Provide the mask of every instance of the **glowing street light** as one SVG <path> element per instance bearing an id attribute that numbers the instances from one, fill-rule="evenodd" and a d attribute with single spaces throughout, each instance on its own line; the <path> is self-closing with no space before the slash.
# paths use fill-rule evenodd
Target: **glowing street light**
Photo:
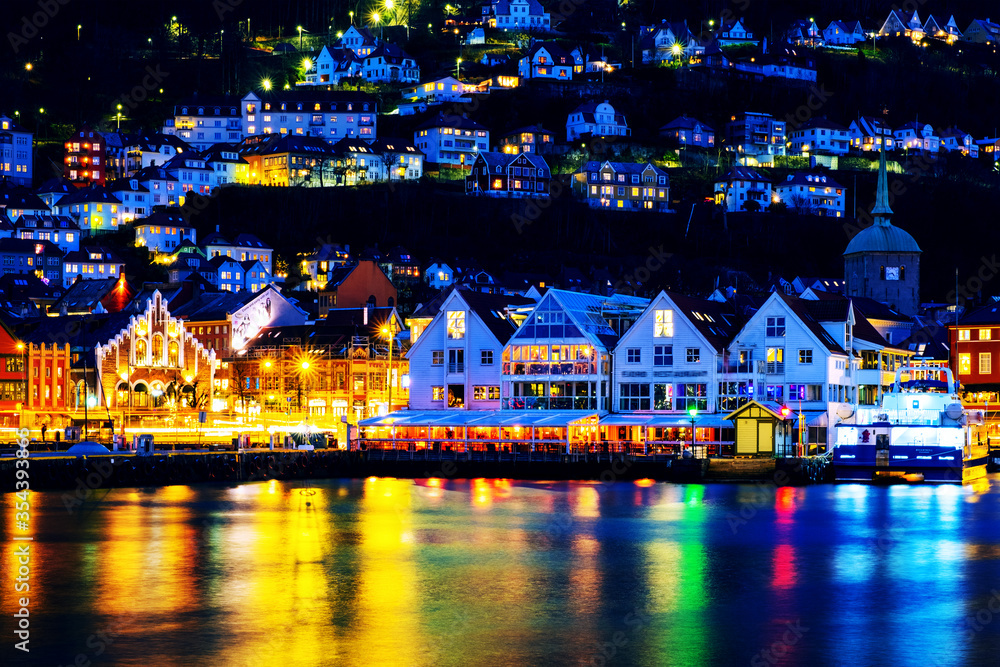
<path id="1" fill-rule="evenodd" d="M 461 73 L 460 75 L 460 71 L 462 60 L 460 56 L 457 60 L 457 74 L 456 78 L 460 79 Z"/>
<path id="2" fill-rule="evenodd" d="M 77 29 L 77 36 L 79 42 L 80 40 L 80 32 L 82 28 L 82 24 L 78 24 Z"/>
<path id="3" fill-rule="evenodd" d="M 392 329 L 392 320 L 389 320 L 386 325 L 382 327 L 380 333 L 388 339 L 389 348 L 388 353 L 388 373 L 387 382 L 388 388 L 387 413 L 392 412 L 392 379 L 393 381 L 392 368 L 393 334 Z"/>
<path id="4" fill-rule="evenodd" d="M 311 69 L 313 64 L 310 58 L 304 58 L 302 62 L 302 66 L 305 71 L 307 71 Z"/>
<path id="5" fill-rule="evenodd" d="M 352 26 L 353 24 L 353 17 L 354 13 L 353 11 L 349 11 L 350 22 Z"/>
<path id="6" fill-rule="evenodd" d="M 695 443 L 696 437 L 695 424 L 698 413 L 696 407 L 692 407 L 688 409 L 688 414 L 690 418 L 691 424 L 691 447 L 692 455 L 695 455 Z"/>
<path id="7" fill-rule="evenodd" d="M 261 83 L 262 87 L 265 91 L 270 91 L 272 86 L 270 79 L 266 79 L 263 79 Z"/>
<path id="8" fill-rule="evenodd" d="M 302 35 L 304 30 L 302 26 L 297 26 L 297 28 L 299 35 L 299 49 L 301 52 L 302 48 Z"/>
<path id="9" fill-rule="evenodd" d="M 122 114 L 122 105 L 118 103 L 117 107 L 116 122 L 117 120 L 116 130 L 120 131 L 120 121 Z"/>
<path id="10" fill-rule="evenodd" d="M 32 71 L 33 67 L 33 64 L 29 62 L 25 64 L 25 70 L 29 72 Z"/>

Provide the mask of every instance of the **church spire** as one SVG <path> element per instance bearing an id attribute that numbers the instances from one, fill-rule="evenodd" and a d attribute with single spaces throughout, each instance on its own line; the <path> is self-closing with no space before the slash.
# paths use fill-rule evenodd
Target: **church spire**
<path id="1" fill-rule="evenodd" d="M 890 218 L 893 212 L 889 205 L 887 170 L 885 152 L 886 135 L 883 130 L 882 143 L 880 150 L 880 164 L 878 177 L 876 202 L 872 212 L 874 219 L 874 224 L 878 225 L 891 226 Z"/>

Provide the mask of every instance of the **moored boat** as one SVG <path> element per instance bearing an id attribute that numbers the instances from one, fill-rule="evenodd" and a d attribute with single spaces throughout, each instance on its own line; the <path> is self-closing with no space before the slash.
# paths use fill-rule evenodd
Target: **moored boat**
<path id="1" fill-rule="evenodd" d="M 988 459 L 988 445 L 982 442 L 978 427 L 984 422 L 982 413 L 970 413 L 963 408 L 951 370 L 947 368 L 912 365 L 898 368 L 890 391 L 882 395 L 880 406 L 859 407 L 850 422 L 836 424 L 833 463 L 835 478 L 839 481 L 925 482 L 965 483 L 984 476 Z"/>

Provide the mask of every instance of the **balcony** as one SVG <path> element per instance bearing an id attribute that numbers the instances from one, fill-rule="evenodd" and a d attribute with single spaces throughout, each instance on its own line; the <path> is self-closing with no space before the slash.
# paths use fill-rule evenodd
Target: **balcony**
<path id="1" fill-rule="evenodd" d="M 504 362 L 503 367 L 503 375 L 539 375 L 543 376 L 554 375 L 589 375 L 597 373 L 596 363 L 589 361 L 569 361 L 565 362 Z"/>
<path id="2" fill-rule="evenodd" d="M 535 397 L 527 396 L 502 399 L 502 409 L 517 410 L 597 410 L 597 397 Z"/>
<path id="3" fill-rule="evenodd" d="M 766 362 L 766 374 L 784 374 L 785 363 L 781 362 Z"/>
<path id="4" fill-rule="evenodd" d="M 464 373 L 464 362 L 452 362 L 448 364 L 448 373 Z"/>

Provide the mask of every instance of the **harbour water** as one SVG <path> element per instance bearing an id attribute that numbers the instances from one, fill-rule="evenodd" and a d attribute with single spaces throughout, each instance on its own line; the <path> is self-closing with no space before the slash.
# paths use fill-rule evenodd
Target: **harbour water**
<path id="1" fill-rule="evenodd" d="M 5 494 L 0 559 L 3 580 L 0 665 L 429 665 L 995 665 L 1000 651 L 1000 476 L 992 475 L 973 486 L 875 486 L 850 484 L 776 488 L 763 484 L 673 485 L 648 481 L 601 483 L 386 479 L 271 482 L 101 490 L 68 512 L 62 492 L 32 494 L 30 655 L 14 649 L 15 580 L 18 569 L 12 530 L 15 496 Z"/>

